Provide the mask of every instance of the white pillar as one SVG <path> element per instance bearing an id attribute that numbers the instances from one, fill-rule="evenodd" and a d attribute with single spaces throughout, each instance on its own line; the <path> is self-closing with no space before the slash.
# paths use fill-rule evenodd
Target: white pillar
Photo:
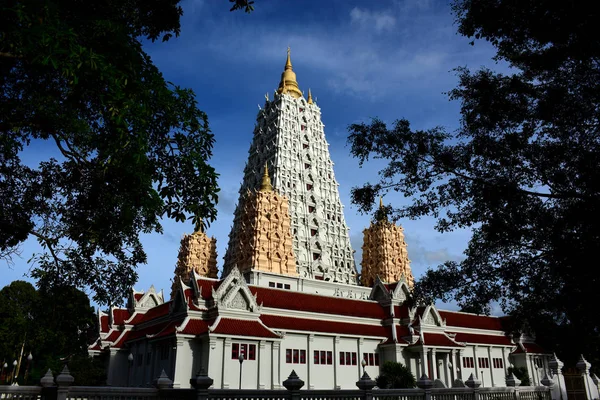
<path id="1" fill-rule="evenodd" d="M 473 347 L 473 354 L 474 362 L 475 374 L 477 378 L 481 380 L 481 377 L 478 366 L 477 351 L 478 346 L 476 345 L 474 346 Z"/>
<path id="2" fill-rule="evenodd" d="M 431 351 L 432 375 L 434 376 L 431 378 L 430 379 L 434 381 L 437 379 L 438 379 L 438 366 L 436 358 L 436 352 L 435 348 L 432 348 Z"/>
<path id="3" fill-rule="evenodd" d="M 222 370 L 221 372 L 222 380 L 221 388 L 226 389 L 230 388 L 229 387 L 229 383 L 227 380 L 227 375 L 225 370 L 226 360 L 230 359 L 231 357 L 231 349 L 232 345 L 231 340 L 230 338 L 225 338 L 224 341 L 223 345 L 222 366 L 221 364 Z"/>
<path id="4" fill-rule="evenodd" d="M 488 353 L 489 371 L 490 375 L 491 387 L 494 387 L 495 385 L 493 371 L 493 361 L 491 353 L 491 346 L 488 346 Z"/>
<path id="5" fill-rule="evenodd" d="M 280 354 L 280 342 L 273 342 L 272 361 L 273 386 L 273 389 L 280 389 L 282 380 L 280 378 L 281 371 Z"/>
<path id="6" fill-rule="evenodd" d="M 452 379 L 449 365 L 452 354 L 452 350 L 450 353 L 446 354 L 443 360 L 444 369 L 445 375 L 445 382 L 447 387 L 451 387 L 452 385 Z"/>
<path id="7" fill-rule="evenodd" d="M 339 364 L 339 358 L 337 354 L 337 353 L 339 349 L 339 344 L 340 338 L 339 336 L 335 336 L 333 342 L 333 352 L 332 359 L 333 357 L 334 379 L 334 389 L 338 390 L 341 388 L 339 376 L 338 375 L 340 371 Z"/>
<path id="8" fill-rule="evenodd" d="M 420 374 L 419 378 L 424 375 L 428 375 L 427 366 L 427 361 L 428 357 L 427 353 L 427 349 L 424 345 L 421 350 L 421 363 Z"/>
<path id="9" fill-rule="evenodd" d="M 314 363 L 313 350 L 314 334 L 309 334 L 307 340 L 307 376 L 306 385 L 307 389 L 314 389 L 314 386 L 311 381 L 311 374 L 313 369 Z"/>

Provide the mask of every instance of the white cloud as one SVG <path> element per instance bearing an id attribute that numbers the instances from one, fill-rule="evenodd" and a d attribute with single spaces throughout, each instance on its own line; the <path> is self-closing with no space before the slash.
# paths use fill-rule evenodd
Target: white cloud
<path id="1" fill-rule="evenodd" d="M 394 27 L 396 20 L 393 16 L 383 12 L 373 12 L 368 10 L 364 10 L 356 7 L 350 11 L 351 22 L 364 28 L 367 27 L 373 27 L 377 33 L 381 33 L 384 31 L 391 31 Z"/>

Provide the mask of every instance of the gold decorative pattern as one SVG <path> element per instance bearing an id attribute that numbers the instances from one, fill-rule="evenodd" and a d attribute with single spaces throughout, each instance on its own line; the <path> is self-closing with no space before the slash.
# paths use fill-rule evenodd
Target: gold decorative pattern
<path id="1" fill-rule="evenodd" d="M 288 199 L 273 190 L 266 165 L 260 190 L 249 191 L 241 197 L 240 202 L 242 209 L 240 217 L 240 229 L 233 233 L 230 242 L 230 248 L 225 261 L 226 266 L 237 266 L 242 273 L 251 270 L 263 271 L 287 275 L 298 276 L 291 234 L 291 224 Z"/>
<path id="2" fill-rule="evenodd" d="M 191 234 L 187 234 L 182 238 L 177 263 L 175 270 L 175 278 L 172 287 L 171 298 L 173 298 L 178 288 L 178 280 L 180 276 L 184 283 L 188 284 L 190 280 L 190 274 L 192 270 L 199 275 L 211 278 L 217 278 L 218 272 L 217 267 L 216 238 L 209 238 L 204 232 L 198 231 Z"/>
<path id="3" fill-rule="evenodd" d="M 385 283 L 392 283 L 405 279 L 411 289 L 414 285 L 414 278 L 410 266 L 410 261 L 408 258 L 407 247 L 404 237 L 403 228 L 390 222 L 385 218 L 370 224 L 369 228 L 363 230 L 364 236 L 364 240 L 363 244 L 361 281 L 364 286 L 372 286 L 377 276 Z M 380 207 L 383 208 L 383 204 L 380 200 Z"/>

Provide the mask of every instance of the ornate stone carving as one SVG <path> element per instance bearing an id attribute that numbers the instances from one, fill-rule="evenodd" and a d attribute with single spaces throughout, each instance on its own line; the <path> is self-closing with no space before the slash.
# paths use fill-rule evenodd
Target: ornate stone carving
<path id="1" fill-rule="evenodd" d="M 224 275 L 228 275 L 237 259 L 250 259 L 249 255 L 238 258 L 234 246 L 251 247 L 237 233 L 246 228 L 249 222 L 247 217 L 249 205 L 247 197 L 259 186 L 262 168 L 267 162 L 272 172 L 273 186 L 276 191 L 289 199 L 290 232 L 295 260 L 289 260 L 300 276 L 353 284 L 357 284 L 357 274 L 346 224 L 325 136 L 319 107 L 306 101 L 297 88 L 296 78 L 292 73 L 290 61 L 286 68 L 281 84 L 272 101 L 267 100 L 258 115 L 240 194 L 225 260 Z M 267 209 L 263 211 L 264 216 L 277 214 L 280 218 L 283 211 Z M 238 262 L 239 268 L 247 267 Z"/>
<path id="2" fill-rule="evenodd" d="M 288 202 L 287 198 L 273 190 L 268 174 L 268 169 L 265 168 L 261 189 L 257 191 L 248 191 L 245 196 L 241 199 L 242 209 L 238 219 L 239 229 L 231 233 L 229 246 L 225 258 L 224 271 L 230 271 L 236 264 L 242 273 L 251 269 L 289 275 L 297 276 L 295 257 L 292 242 Z"/>
<path id="3" fill-rule="evenodd" d="M 410 266 L 410 261 L 408 258 L 407 247 L 404 237 L 403 228 L 388 221 L 384 218 L 371 224 L 368 228 L 363 231 L 364 235 L 362 259 L 362 264 L 361 281 L 364 286 L 372 286 L 378 275 L 381 281 L 388 283 L 397 282 L 405 279 L 408 286 L 412 288 L 414 284 L 414 278 Z"/>
<path id="4" fill-rule="evenodd" d="M 432 314 L 434 313 L 431 311 L 430 310 L 424 318 L 423 317 L 422 323 L 425 324 L 432 325 L 436 325 L 436 322 L 434 317 Z"/>
<path id="5" fill-rule="evenodd" d="M 191 234 L 184 235 L 181 241 L 177 264 L 175 270 L 175 278 L 172 286 L 171 297 L 173 299 L 178 288 L 178 278 L 181 278 L 185 284 L 189 284 L 190 278 L 190 273 L 193 271 L 199 275 L 211 278 L 217 278 L 218 271 L 217 268 L 216 238 L 210 238 L 203 232 L 198 231 Z"/>
<path id="6" fill-rule="evenodd" d="M 248 306 L 246 299 L 245 299 L 240 291 L 239 290 L 233 299 L 230 303 L 230 308 L 238 309 L 247 310 Z"/>

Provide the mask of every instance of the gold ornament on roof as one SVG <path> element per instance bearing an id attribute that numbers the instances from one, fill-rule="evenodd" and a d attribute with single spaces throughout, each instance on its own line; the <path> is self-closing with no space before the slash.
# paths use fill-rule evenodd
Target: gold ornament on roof
<path id="1" fill-rule="evenodd" d="M 287 53 L 287 59 L 285 65 L 284 71 L 281 76 L 281 80 L 278 88 L 277 93 L 281 94 L 285 93 L 289 94 L 295 98 L 299 98 L 302 97 L 302 93 L 299 88 L 296 78 L 296 75 L 293 71 L 290 54 L 290 49 L 288 46 Z"/>
<path id="2" fill-rule="evenodd" d="M 309 104 L 313 104 L 312 94 L 311 93 L 311 89 L 309 88 L 308 92 L 308 96 L 307 103 Z"/>
<path id="3" fill-rule="evenodd" d="M 264 172 L 262 178 L 260 189 L 261 192 L 269 192 L 273 191 L 273 189 L 270 178 L 269 176 L 267 163 L 265 162 Z"/>

